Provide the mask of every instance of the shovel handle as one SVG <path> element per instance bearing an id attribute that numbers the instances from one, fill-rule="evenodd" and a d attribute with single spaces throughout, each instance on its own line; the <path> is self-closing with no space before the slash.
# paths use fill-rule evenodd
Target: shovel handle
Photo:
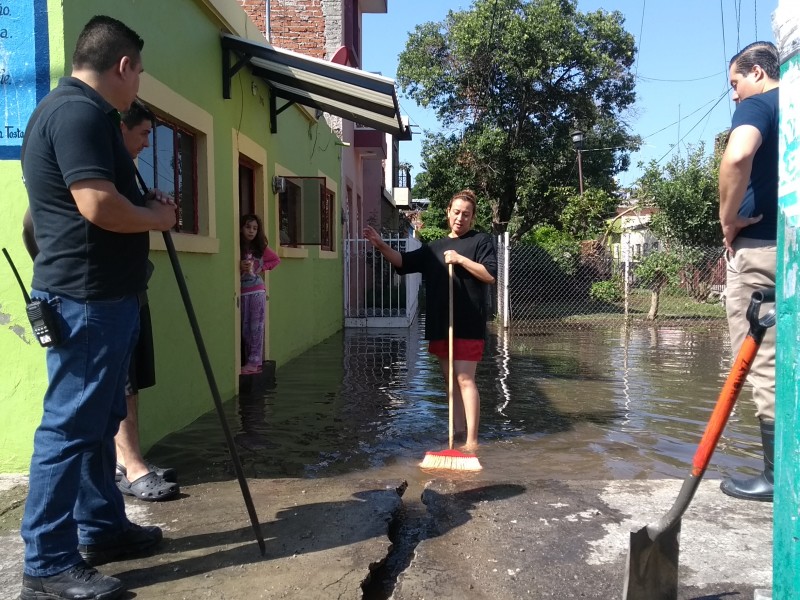
<path id="1" fill-rule="evenodd" d="M 646 526 L 651 540 L 655 540 L 659 535 L 676 524 L 688 507 L 701 481 L 751 367 L 767 329 L 775 324 L 775 308 L 771 309 L 764 317 L 759 314 L 761 305 L 766 302 L 774 302 L 775 296 L 774 288 L 754 291 L 746 314 L 750 324 L 749 331 L 738 353 L 733 366 L 727 378 L 694 456 L 691 472 L 684 481 L 677 499 L 669 511 L 657 522 Z"/>
<path id="2" fill-rule="evenodd" d="M 748 375 L 760 344 L 749 333 L 745 339 L 724 385 L 695 454 L 693 461 L 692 477 L 700 477 L 705 471 L 729 418 L 730 414 Z"/>
<path id="3" fill-rule="evenodd" d="M 746 314 L 750 325 L 749 331 L 738 353 L 717 401 L 694 457 L 691 475 L 700 478 L 706 469 L 748 375 L 767 329 L 775 323 L 775 313 L 774 308 L 764 316 L 760 317 L 760 309 L 763 303 L 775 301 L 775 288 L 754 291 Z"/>

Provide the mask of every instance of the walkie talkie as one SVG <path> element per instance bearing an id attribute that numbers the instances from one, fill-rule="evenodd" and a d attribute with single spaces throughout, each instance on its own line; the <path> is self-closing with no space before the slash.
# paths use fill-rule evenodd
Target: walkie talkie
<path id="1" fill-rule="evenodd" d="M 26 312 L 32 327 L 33 333 L 42 347 L 50 347 L 58 345 L 60 342 L 59 330 L 56 322 L 52 307 L 48 301 L 36 299 L 32 300 L 28 294 L 15 266 L 7 250 L 3 247 L 2 251 L 6 258 L 16 278 L 22 292 L 26 305 Z"/>

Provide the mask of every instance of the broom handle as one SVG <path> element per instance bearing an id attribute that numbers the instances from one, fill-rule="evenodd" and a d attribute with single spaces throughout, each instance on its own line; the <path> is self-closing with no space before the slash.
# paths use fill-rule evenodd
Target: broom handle
<path id="1" fill-rule="evenodd" d="M 449 279 L 449 309 L 448 313 L 449 317 L 448 336 L 448 392 L 449 414 L 449 449 L 453 450 L 454 442 L 454 419 L 453 415 L 454 393 L 454 293 L 454 269 L 453 264 L 448 264 Z"/>

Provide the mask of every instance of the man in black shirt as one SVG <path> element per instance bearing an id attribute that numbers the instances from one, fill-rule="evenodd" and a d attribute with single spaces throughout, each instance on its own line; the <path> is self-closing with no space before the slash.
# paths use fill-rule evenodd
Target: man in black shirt
<path id="1" fill-rule="evenodd" d="M 162 538 L 160 528 L 136 526 L 127 520 L 123 499 L 115 484 L 114 436 L 125 413 L 124 388 L 130 356 L 139 328 L 137 294 L 145 289 L 149 230 L 167 230 L 175 224 L 175 211 L 159 192 L 144 198 L 137 189 L 133 165 L 122 141 L 118 111 L 127 109 L 136 97 L 142 65 L 140 53 L 143 43 L 137 34 L 120 22 L 108 17 L 94 17 L 80 33 L 73 56 L 73 71 L 39 104 L 28 124 L 22 152 L 22 165 L 38 252 L 35 262 L 31 296 L 48 301 L 56 314 L 62 342 L 47 350 L 48 385 L 41 424 L 35 434 L 28 495 L 21 530 L 25 545 L 25 563 L 21 598 L 116 598 L 125 591 L 120 580 L 102 575 L 90 567 L 154 547 Z"/>

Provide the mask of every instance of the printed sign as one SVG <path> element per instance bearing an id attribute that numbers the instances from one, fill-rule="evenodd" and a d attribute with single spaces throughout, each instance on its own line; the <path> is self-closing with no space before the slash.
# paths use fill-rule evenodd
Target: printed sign
<path id="1" fill-rule="evenodd" d="M 779 158 L 779 208 L 785 219 L 786 226 L 795 227 L 800 226 L 800 53 L 796 53 L 781 65 Z"/>
<path id="2" fill-rule="evenodd" d="M 47 0 L 0 0 L 0 99 L 3 109 L 0 125 L 0 160 L 18 160 L 27 123 L 36 105 L 49 92 L 49 52 L 47 10 Z"/>

